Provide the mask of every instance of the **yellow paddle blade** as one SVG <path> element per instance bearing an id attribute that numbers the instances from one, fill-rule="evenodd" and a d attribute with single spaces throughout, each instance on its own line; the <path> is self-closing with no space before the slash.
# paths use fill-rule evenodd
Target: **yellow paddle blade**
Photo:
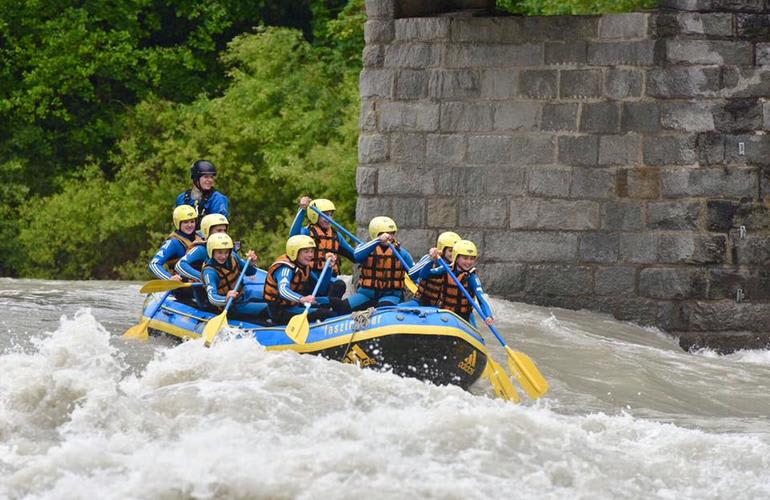
<path id="1" fill-rule="evenodd" d="M 537 399 L 545 394 L 549 388 L 548 383 L 530 358 L 526 354 L 517 351 L 513 351 L 510 347 L 506 346 L 508 357 L 508 365 L 513 375 L 528 395 L 533 399 Z"/>
<path id="2" fill-rule="evenodd" d="M 136 339 L 144 341 L 147 341 L 149 337 L 148 326 L 150 320 L 149 318 L 144 320 L 140 323 L 129 328 L 122 336 L 129 339 Z"/>
<path id="3" fill-rule="evenodd" d="M 286 334 L 296 343 L 301 344 L 305 343 L 309 334 L 309 323 L 307 317 L 308 311 L 307 308 L 304 312 L 296 315 L 291 318 L 286 327 Z"/>
<path id="4" fill-rule="evenodd" d="M 414 282 L 407 274 L 405 277 L 405 284 L 407 288 L 410 292 L 414 294 L 418 289 L 417 285 Z"/>
<path id="5" fill-rule="evenodd" d="M 208 321 L 205 327 L 202 335 L 205 339 L 204 343 L 205 347 L 210 347 L 220 330 L 228 326 L 227 319 L 227 311 L 224 311 Z"/>
<path id="6" fill-rule="evenodd" d="M 170 291 L 181 288 L 193 286 L 193 283 L 186 283 L 173 280 L 151 280 L 144 284 L 140 290 L 140 293 L 144 294 Z"/>
<path id="7" fill-rule="evenodd" d="M 487 358 L 487 364 L 482 375 L 486 377 L 490 381 L 497 396 L 515 403 L 520 403 L 520 397 L 509 377 L 498 363 L 488 355 Z"/>

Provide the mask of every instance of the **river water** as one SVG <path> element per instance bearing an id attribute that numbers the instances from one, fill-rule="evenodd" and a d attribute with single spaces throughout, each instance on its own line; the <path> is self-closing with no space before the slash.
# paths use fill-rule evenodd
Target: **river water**
<path id="1" fill-rule="evenodd" d="M 530 355 L 552 386 L 541 401 L 514 405 L 494 398 L 489 384 L 480 380 L 469 393 L 454 387 L 440 387 L 291 352 L 266 352 L 252 340 L 223 341 L 206 350 L 198 340 L 179 345 L 155 337 L 146 343 L 124 341 L 119 335 L 138 321 L 142 301 L 138 283 L 37 281 L 0 279 L 0 452 L 0 498 L 90 499 L 95 498 L 414 498 L 693 498 L 770 498 L 770 352 L 746 351 L 724 356 L 708 352 L 685 354 L 669 336 L 593 313 L 551 309 L 493 299 L 500 329 L 511 346 Z M 489 334 L 492 355 L 504 364 L 506 356 Z"/>

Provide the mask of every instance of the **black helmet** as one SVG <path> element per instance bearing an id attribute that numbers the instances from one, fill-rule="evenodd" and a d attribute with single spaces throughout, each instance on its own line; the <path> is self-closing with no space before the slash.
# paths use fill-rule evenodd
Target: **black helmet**
<path id="1" fill-rule="evenodd" d="M 198 182 L 201 176 L 206 175 L 216 175 L 216 169 L 214 165 L 210 161 L 201 159 L 194 162 L 191 167 L 191 177 L 194 183 Z"/>

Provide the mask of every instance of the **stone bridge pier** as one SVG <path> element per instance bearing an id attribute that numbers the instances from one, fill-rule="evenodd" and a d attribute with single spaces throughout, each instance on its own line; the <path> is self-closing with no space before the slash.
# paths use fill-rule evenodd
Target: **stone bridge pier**
<path id="1" fill-rule="evenodd" d="M 357 222 L 362 227 L 375 215 L 391 215 L 401 227 L 401 238 L 413 254 L 423 254 L 441 231 L 451 229 L 476 242 L 481 250 L 480 274 L 488 291 L 516 301 L 612 313 L 616 318 L 654 326 L 678 335 L 683 348 L 709 346 L 722 350 L 770 345 L 770 135 L 770 7 L 766 0 L 663 0 L 655 11 L 584 17 L 517 17 L 495 11 L 493 0 L 367 0 L 366 44 L 361 84 Z"/>

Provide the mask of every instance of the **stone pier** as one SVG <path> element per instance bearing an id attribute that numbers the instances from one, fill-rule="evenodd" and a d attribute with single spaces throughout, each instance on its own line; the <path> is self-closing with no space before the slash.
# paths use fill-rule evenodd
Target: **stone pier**
<path id="1" fill-rule="evenodd" d="M 441 231 L 451 229 L 476 242 L 481 250 L 481 278 L 490 292 L 516 301 L 612 313 L 616 318 L 657 327 L 677 335 L 683 348 L 709 346 L 722 350 L 770 345 L 770 135 L 770 7 L 765 0 L 667 0 L 656 11 L 585 17 L 523 17 L 503 15 L 490 0 L 425 1 L 367 0 L 366 46 L 360 84 L 362 109 L 360 122 L 357 221 L 363 228 L 374 215 L 391 215 L 398 223 L 402 240 L 415 256 L 424 253 Z"/>

